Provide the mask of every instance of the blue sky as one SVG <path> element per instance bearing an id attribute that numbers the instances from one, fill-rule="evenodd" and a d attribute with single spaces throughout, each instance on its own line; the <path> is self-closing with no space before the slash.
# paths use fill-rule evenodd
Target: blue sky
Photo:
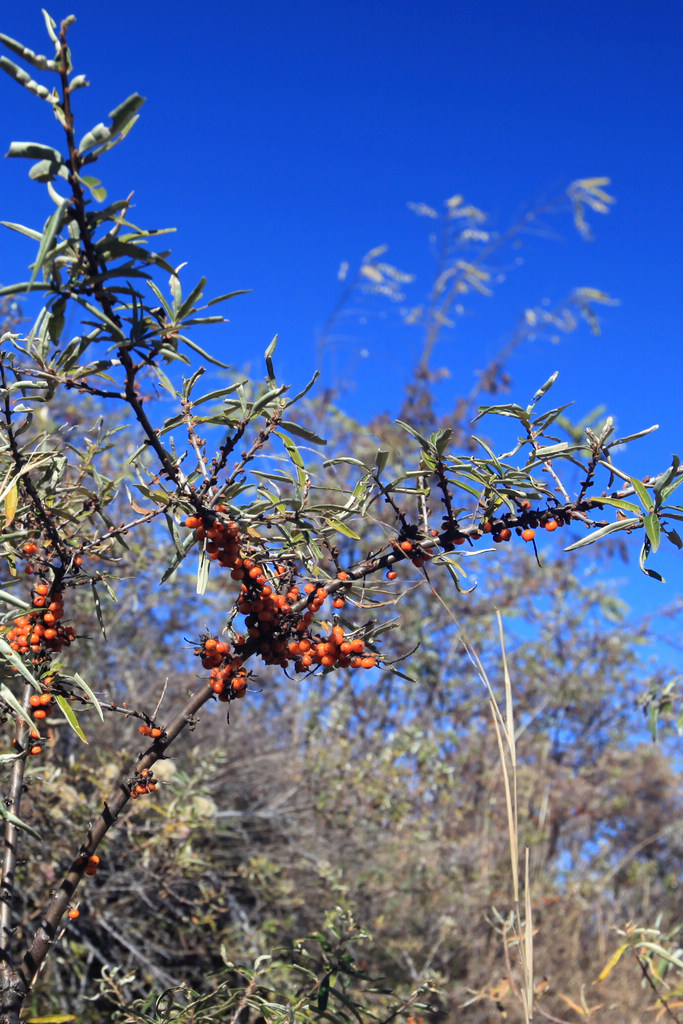
<path id="1" fill-rule="evenodd" d="M 339 295 L 338 266 L 385 242 L 389 261 L 416 274 L 415 299 L 430 280 L 429 222 L 408 212 L 408 201 L 437 205 L 457 191 L 490 215 L 489 226 L 500 230 L 578 177 L 608 175 L 618 202 L 608 217 L 592 214 L 595 242 L 578 239 L 568 214 L 552 221 L 552 237 L 526 239 L 521 266 L 510 271 L 492 299 L 476 298 L 433 360 L 452 372 L 439 394 L 443 403 L 473 386 L 474 374 L 504 344 L 523 309 L 546 299 L 553 305 L 576 286 L 593 285 L 621 301 L 603 312 L 601 339 L 583 329 L 555 345 L 541 339 L 521 347 L 511 360 L 512 399 L 525 403 L 552 371 L 559 370 L 557 401 L 575 400 L 577 418 L 603 403 L 625 433 L 659 422 L 661 430 L 621 457 L 639 475 L 664 469 L 674 451 L 682 455 L 679 389 L 681 241 L 681 163 L 683 7 L 677 2 L 571 3 L 367 2 L 158 3 L 123 0 L 106 6 L 76 0 L 51 14 L 78 16 L 70 35 L 77 70 L 87 73 L 92 85 L 78 95 L 77 115 L 84 132 L 133 90 L 148 97 L 139 124 L 100 170 L 111 199 L 135 189 L 139 223 L 179 228 L 171 240 L 175 262 L 188 261 L 187 279 L 207 275 L 211 293 L 252 287 L 251 295 L 234 300 L 223 332 L 198 338 L 233 363 L 261 373 L 261 354 L 275 332 L 280 332 L 279 367 L 282 377 L 299 385 L 315 367 L 317 337 Z M 376 411 L 396 412 L 420 341 L 387 305 L 386 316 L 363 325 L 350 316 L 324 364 L 329 383 L 344 386 L 349 410 L 366 420 Z M 3 76 L 0 126 L 4 149 L 12 138 L 59 142 L 49 110 Z M 19 161 L 0 162 L 3 218 L 40 226 L 50 207 Z M 22 2 L 2 11 L 0 30 L 48 53 L 39 3 Z M 657 563 L 669 581 L 666 588 L 648 581 L 628 585 L 628 596 L 641 608 L 683 591 L 682 557 L 670 548 Z M 0 281 L 20 278 L 33 253 L 21 240 L 7 236 L 0 251 Z"/>

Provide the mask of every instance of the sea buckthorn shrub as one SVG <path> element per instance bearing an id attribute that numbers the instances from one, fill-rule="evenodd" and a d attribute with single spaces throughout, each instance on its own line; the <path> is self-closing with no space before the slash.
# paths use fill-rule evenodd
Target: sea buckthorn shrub
<path id="1" fill-rule="evenodd" d="M 35 246 L 29 279 L 0 288 L 0 298 L 39 297 L 41 306 L 28 330 L 10 323 L 0 350 L 0 455 L 4 506 L 0 697 L 8 777 L 2 806 L 4 854 L 0 916 L 2 1020 L 15 1024 L 66 926 L 96 955 L 83 908 L 118 877 L 107 855 L 131 821 L 144 831 L 163 811 L 164 765 L 188 747 L 204 709 L 219 745 L 235 717 L 248 722 L 256 692 L 282 705 L 329 696 L 379 693 L 397 678 L 420 690 L 409 674 L 409 648 L 401 634 L 402 606 L 440 597 L 446 608 L 466 597 L 469 557 L 502 558 L 516 546 L 532 572 L 559 531 L 573 551 L 618 532 L 641 540 L 641 567 L 664 538 L 680 546 L 674 525 L 683 511 L 669 501 L 681 480 L 678 459 L 643 481 L 614 465 L 622 447 L 649 431 L 618 438 L 609 420 L 574 444 L 556 441 L 553 431 L 563 408 L 545 407 L 555 375 L 525 405 L 484 406 L 481 415 L 503 415 L 516 425 L 512 451 L 498 456 L 484 441 L 458 448 L 455 429 L 431 423 L 413 392 L 406 408 L 417 414 L 391 425 L 392 448 L 366 452 L 361 444 L 324 452 L 325 439 L 302 411 L 315 379 L 293 396 L 275 373 L 276 338 L 265 350 L 265 380 L 217 377 L 225 366 L 195 341 L 197 327 L 226 324 L 216 309 L 238 294 L 231 291 L 202 303 L 206 280 L 188 286 L 166 253 L 149 247 L 158 233 L 132 224 L 130 198 L 110 203 L 92 166 L 123 140 L 137 119 L 144 99 L 133 93 L 83 135 L 76 127 L 77 92 L 88 83 L 72 66 L 68 18 L 59 26 L 44 14 L 54 57 L 47 58 L 3 35 L 3 71 L 50 109 L 63 133 L 61 148 L 38 142 L 13 142 L 8 156 L 31 160 L 30 177 L 46 189 L 49 214 L 42 229 L 8 223 Z M 345 908 L 346 933 L 330 923 L 336 941 L 318 937 L 322 952 L 305 994 L 325 1014 L 331 994 L 339 1007 L 349 999 L 330 979 L 354 975 L 346 945 L 362 935 Z M 265 858 L 255 855 L 231 866 L 249 902 L 293 890 Z M 408 750 L 400 746 L 406 791 L 375 786 L 367 809 L 381 811 L 387 825 L 406 812 Z M 292 748 L 323 816 L 329 779 L 318 788 L 301 729 L 310 718 L 302 715 Z M 79 745 L 98 744 L 102 736 L 113 746 L 109 766 L 85 761 Z M 191 904 L 170 884 L 162 895 L 177 926 Z M 201 804 L 191 813 L 178 800 L 168 830 L 195 828 Z M 35 842 L 53 843 L 61 855 L 44 870 L 28 870 L 45 862 Z M 585 179 L 572 201 L 589 205 L 597 187 Z M 101 928 L 117 936 L 116 923 L 99 902 Z M 418 994 L 394 1003 L 389 1017 L 415 1004 Z M 36 831 L 39 820 L 58 827 L 55 840 Z M 168 983 L 170 974 L 156 964 L 154 983 Z M 145 658 L 125 657 L 131 637 Z M 97 801 L 86 811 L 84 790 Z M 157 400 L 161 388 L 172 407 Z"/>

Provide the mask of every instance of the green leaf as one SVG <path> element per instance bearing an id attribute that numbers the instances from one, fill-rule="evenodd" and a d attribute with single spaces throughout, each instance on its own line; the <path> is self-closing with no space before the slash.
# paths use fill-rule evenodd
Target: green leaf
<path id="1" fill-rule="evenodd" d="M 654 511 L 644 518 L 644 525 L 646 533 L 650 542 L 652 553 L 656 552 L 659 547 L 661 536 L 661 524 L 658 516 Z"/>
<path id="2" fill-rule="evenodd" d="M 376 453 L 375 460 L 375 464 L 378 475 L 382 473 L 387 464 L 389 453 L 380 449 Z"/>
<path id="3" fill-rule="evenodd" d="M 51 146 L 32 142 L 20 142 L 12 142 L 6 155 L 8 158 L 15 157 L 22 157 L 34 160 L 47 160 L 57 164 L 66 165 L 67 162 L 59 150 Z"/>
<path id="4" fill-rule="evenodd" d="M 0 288 L 0 296 L 22 294 L 34 291 L 50 291 L 50 285 L 43 283 L 30 281 L 32 282 L 24 282 Z"/>
<path id="5" fill-rule="evenodd" d="M 42 240 L 42 232 L 11 222 L 1 221 L 0 224 L 10 229 L 27 236 L 37 241 Z"/>
<path id="6" fill-rule="evenodd" d="M 556 381 L 559 375 L 559 371 L 555 371 L 551 376 L 536 392 L 533 397 L 531 405 L 527 407 L 527 413 L 530 413 L 534 407 L 552 387 Z"/>
<path id="7" fill-rule="evenodd" d="M 207 304 L 207 308 L 219 303 L 226 301 L 236 296 L 250 293 L 252 289 L 240 289 L 216 297 L 210 300 Z"/>
<path id="8" fill-rule="evenodd" d="M 654 570 L 646 568 L 645 563 L 651 549 L 651 543 L 648 536 L 646 537 L 641 548 L 639 559 L 639 565 L 643 573 L 661 582 L 665 582 L 663 577 L 659 573 Z"/>
<path id="9" fill-rule="evenodd" d="M 311 430 L 290 421 L 280 420 L 279 427 L 287 432 L 295 435 L 315 444 L 326 445 L 327 441 Z"/>
<path id="10" fill-rule="evenodd" d="M 79 738 L 84 744 L 89 744 L 81 728 L 76 715 L 67 698 L 62 695 L 56 695 L 56 701 L 68 723 Z"/>
<path id="11" fill-rule="evenodd" d="M 661 497 L 662 501 L 666 501 L 670 496 L 683 482 L 683 473 L 681 473 L 676 480 L 667 486 L 662 488 L 661 493 Z"/>
<path id="12" fill-rule="evenodd" d="M 111 131 L 112 134 L 119 134 L 129 129 L 136 118 L 136 114 L 145 103 L 145 98 L 134 92 L 108 114 L 112 122 Z"/>
<path id="13" fill-rule="evenodd" d="M 209 569 L 210 561 L 203 549 L 199 553 L 197 574 L 196 593 L 201 596 L 206 592 L 209 576 Z"/>
<path id="14" fill-rule="evenodd" d="M 104 721 L 104 717 L 102 709 L 99 702 L 92 689 L 78 673 L 74 672 L 72 678 L 75 683 L 89 698 L 91 703 L 95 709 L 101 721 Z"/>
<path id="15" fill-rule="evenodd" d="M 641 508 L 637 504 L 621 499 L 606 497 L 602 497 L 594 499 L 596 505 L 607 505 L 631 512 L 637 515 L 641 515 Z"/>
<path id="16" fill-rule="evenodd" d="M 297 394 L 287 402 L 285 408 L 288 408 L 295 404 L 309 392 L 314 385 L 320 375 L 320 371 L 315 371 L 314 375 L 304 389 Z"/>
<path id="17" fill-rule="evenodd" d="M 645 485 L 639 479 L 629 477 L 631 483 L 646 513 L 650 513 L 649 512 L 654 503 Z"/>
<path id="18" fill-rule="evenodd" d="M 548 446 L 539 447 L 534 452 L 535 458 L 542 459 L 548 459 L 568 450 L 570 446 L 568 442 L 560 442 L 560 443 Z M 575 446 L 572 450 L 577 450 Z"/>
<path id="19" fill-rule="evenodd" d="M 0 40 L 4 45 L 18 56 L 39 70 L 48 70 L 53 71 L 57 70 L 58 66 L 56 62 L 36 53 L 11 37 L 0 32 Z"/>
<path id="20" fill-rule="evenodd" d="M 112 134 L 110 130 L 104 123 L 101 122 L 96 125 L 82 137 L 78 145 L 78 151 L 82 154 L 89 149 L 91 149 L 109 140 Z"/>
<path id="21" fill-rule="evenodd" d="M 623 520 L 619 520 L 593 531 L 564 549 L 567 552 L 579 549 L 595 542 L 612 533 L 624 530 L 630 530 L 642 526 L 642 518 L 630 518 Z"/>
<path id="22" fill-rule="evenodd" d="M 62 204 L 51 216 L 47 221 L 34 265 L 31 280 L 31 284 L 34 281 L 48 254 L 61 227 L 63 213 L 69 205 L 69 201 L 65 199 Z"/>
<path id="23" fill-rule="evenodd" d="M 659 425 L 654 425 L 633 434 L 610 441 L 608 447 L 611 449 L 620 445 L 628 443 L 647 435 L 654 431 L 659 429 Z"/>
<path id="24" fill-rule="evenodd" d="M 367 473 L 369 469 L 361 461 L 353 457 L 347 456 L 340 456 L 323 462 L 323 468 L 328 468 L 338 464 L 349 464 L 358 466 Z"/>
<path id="25" fill-rule="evenodd" d="M 282 440 L 292 462 L 299 468 L 304 469 L 305 465 L 304 461 L 295 443 L 289 438 L 285 436 L 282 436 Z"/>
<path id="26" fill-rule="evenodd" d="M 401 420 L 396 419 L 396 424 L 413 436 L 419 443 L 422 449 L 426 451 L 430 451 L 431 446 L 429 441 L 414 428 L 410 425 Z"/>
<path id="27" fill-rule="evenodd" d="M 29 179 L 44 183 L 53 181 L 57 175 L 68 181 L 69 173 L 68 168 L 64 165 L 48 160 L 41 160 L 32 166 L 29 171 Z"/>
<path id="28" fill-rule="evenodd" d="M 23 676 L 34 688 L 38 692 L 42 692 L 42 686 L 17 654 L 4 639 L 0 636 L 0 651 L 4 656 L 5 660 Z M 25 716 L 21 709 L 20 705 L 16 706 L 12 705 L 29 723 L 31 720 Z"/>
<path id="29" fill-rule="evenodd" d="M 52 95 L 51 91 L 31 78 L 30 74 L 3 55 L 0 58 L 0 68 L 10 75 L 20 85 L 40 98 L 48 101 L 52 101 Z"/>
<path id="30" fill-rule="evenodd" d="M 93 197 L 98 202 L 102 202 L 106 200 L 107 196 L 107 190 L 101 185 L 101 181 L 91 176 L 80 176 L 79 179 L 88 189 Z"/>
<path id="31" fill-rule="evenodd" d="M 447 428 L 438 431 L 432 436 L 431 440 L 437 452 L 439 457 L 443 456 L 451 440 L 453 432 L 451 428 Z"/>
<path id="32" fill-rule="evenodd" d="M 23 821 L 6 808 L 4 801 L 0 801 L 0 817 L 14 825 L 16 827 L 26 832 L 33 837 L 40 841 L 41 839 L 41 835 L 34 828 Z"/>
<path id="33" fill-rule="evenodd" d="M 524 424 L 529 424 L 529 416 L 528 411 L 515 403 L 502 405 L 480 407 L 477 416 L 475 416 L 472 422 L 475 422 L 486 414 L 498 415 L 515 418 Z"/>
<path id="34" fill-rule="evenodd" d="M 33 721 L 29 714 L 22 707 L 20 702 L 5 683 L 0 683 L 0 696 L 7 705 L 33 729 Z M 42 688 L 39 685 L 37 689 L 39 693 Z"/>
<path id="35" fill-rule="evenodd" d="M 275 373 L 272 360 L 274 354 L 277 346 L 279 336 L 276 334 L 267 348 L 264 355 L 269 381 L 275 381 Z"/>
<path id="36" fill-rule="evenodd" d="M 194 535 L 191 533 L 181 541 L 179 550 L 177 550 L 171 562 L 162 575 L 160 582 L 163 583 L 173 574 L 183 560 L 188 552 L 195 542 Z"/>
<path id="37" fill-rule="evenodd" d="M 93 601 L 98 621 L 103 638 L 106 643 L 107 639 L 106 631 L 102 613 L 101 604 L 95 580 L 91 580 L 91 586 L 93 597 Z"/>
<path id="38" fill-rule="evenodd" d="M 199 355 L 213 364 L 224 369 L 230 369 L 229 365 L 222 362 L 205 351 L 193 341 L 185 336 L 179 335 L 178 338 Z"/>
<path id="39" fill-rule="evenodd" d="M 60 41 L 55 31 L 56 27 L 56 23 L 45 9 L 41 9 L 45 23 L 47 33 L 54 44 L 57 53 L 59 53 L 60 45 Z"/>
<path id="40" fill-rule="evenodd" d="M 336 519 L 332 518 L 328 518 L 326 521 L 327 525 L 330 526 L 338 532 L 351 539 L 358 541 L 361 539 L 359 535 L 355 533 L 352 529 Z"/>
<path id="41" fill-rule="evenodd" d="M 201 278 L 197 285 L 194 287 L 186 299 L 180 303 L 174 314 L 175 321 L 179 322 L 185 319 L 190 313 L 194 309 L 194 305 L 197 300 L 201 298 L 206 282 L 206 278 Z"/>
<path id="42" fill-rule="evenodd" d="M 329 999 L 330 987 L 330 977 L 328 973 L 323 979 L 318 990 L 317 1007 L 318 1013 L 324 1013 L 327 1009 Z"/>

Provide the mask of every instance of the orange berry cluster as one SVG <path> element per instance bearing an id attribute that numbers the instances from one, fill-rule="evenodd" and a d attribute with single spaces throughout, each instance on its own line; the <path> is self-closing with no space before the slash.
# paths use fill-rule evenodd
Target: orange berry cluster
<path id="1" fill-rule="evenodd" d="M 154 777 L 151 769 L 142 769 L 130 786 L 130 794 L 131 798 L 136 799 L 142 795 L 151 793 L 155 791 L 157 787 L 157 781 Z"/>
<path id="2" fill-rule="evenodd" d="M 203 637 L 195 652 L 200 658 L 204 668 L 210 669 L 210 686 L 222 701 L 244 697 L 247 690 L 247 675 L 243 665 L 250 654 L 255 653 L 268 665 L 278 665 L 285 668 L 292 662 L 297 673 L 315 666 L 374 667 L 376 658 L 362 657 L 365 645 L 361 638 L 347 639 L 341 626 L 334 626 L 329 636 L 311 635 L 313 619 L 329 596 L 327 589 L 308 582 L 303 588 L 292 582 L 294 569 L 276 564 L 269 578 L 266 567 L 254 558 L 243 555 L 244 536 L 236 522 L 206 524 L 196 515 L 185 519 L 185 525 L 194 531 L 196 540 L 204 540 L 207 556 L 231 570 L 231 578 L 242 583 L 237 609 L 244 617 L 246 634 L 235 634 L 231 645 L 209 635 Z M 345 600 L 339 593 L 332 602 L 335 609 L 344 608 Z M 337 577 L 346 584 L 348 574 L 341 572 Z M 294 610 L 305 601 L 305 611 Z M 218 506 L 217 513 L 226 511 L 225 506 Z"/>
<path id="3" fill-rule="evenodd" d="M 512 532 L 508 527 L 498 526 L 494 530 L 490 523 L 485 523 L 482 528 L 484 533 L 493 532 L 492 540 L 497 543 L 511 540 Z M 536 535 L 536 530 L 531 527 L 522 528 L 518 526 L 515 531 L 524 541 L 528 542 L 533 541 Z M 549 519 L 544 521 L 541 525 L 546 531 L 551 532 L 555 531 L 563 523 L 556 519 Z"/>
<path id="4" fill-rule="evenodd" d="M 144 736 L 149 736 L 154 739 L 162 737 L 163 733 L 163 729 L 159 727 L 144 724 L 139 727 L 139 733 Z"/>
<path id="5" fill-rule="evenodd" d="M 496 543 L 509 541 L 513 535 L 513 531 L 526 542 L 533 541 L 539 528 L 552 532 L 570 521 L 568 514 L 560 509 L 533 510 L 529 501 L 525 500 L 520 502 L 519 511 L 516 515 L 506 514 L 497 519 L 486 520 L 480 524 L 476 531 L 459 532 L 458 523 L 448 515 L 443 516 L 441 533 L 432 530 L 432 536 L 438 536 L 440 546 L 444 552 L 450 552 L 457 546 L 465 544 L 467 540 L 474 541 L 487 534 L 492 534 L 491 539 Z"/>
<path id="6" fill-rule="evenodd" d="M 404 538 L 393 541 L 391 545 L 401 551 L 406 559 L 411 561 L 416 568 L 421 568 L 433 557 L 431 553 L 425 549 L 425 545 L 420 543 L 415 539 Z M 433 546 L 433 542 L 429 542 L 428 546 Z"/>
<path id="7" fill-rule="evenodd" d="M 42 753 L 42 742 L 40 733 L 37 729 L 33 728 L 29 730 L 29 740 L 28 753 L 32 755 L 37 755 Z M 12 744 L 15 748 L 17 745 L 17 740 L 13 738 Z"/>
<path id="8" fill-rule="evenodd" d="M 74 864 L 74 867 L 79 868 L 85 864 L 85 874 L 89 876 L 93 876 L 96 874 L 101 861 L 99 855 L 94 854 L 87 856 L 83 853 L 78 856 Z"/>
<path id="9" fill-rule="evenodd" d="M 53 698 L 52 694 L 46 691 L 40 694 L 34 694 L 30 697 L 29 702 L 34 720 L 43 720 L 47 718 L 52 707 Z"/>
<path id="10" fill-rule="evenodd" d="M 35 663 L 44 660 L 50 653 L 58 653 L 76 639 L 76 634 L 72 626 L 64 626 L 60 621 L 64 616 L 63 595 L 59 591 L 49 600 L 49 585 L 40 582 L 34 589 L 33 598 L 33 606 L 35 610 L 14 619 L 12 628 L 2 627 L 7 630 L 6 639 L 12 649 L 19 654 L 31 654 Z"/>

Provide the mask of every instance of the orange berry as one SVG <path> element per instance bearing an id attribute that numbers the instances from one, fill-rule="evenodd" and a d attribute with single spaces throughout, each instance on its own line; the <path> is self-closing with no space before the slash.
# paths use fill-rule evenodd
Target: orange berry
<path id="1" fill-rule="evenodd" d="M 33 542 L 28 542 L 23 546 L 23 550 L 24 554 L 28 556 L 33 555 L 37 553 L 38 549 L 37 545 Z"/>
<path id="2" fill-rule="evenodd" d="M 49 593 L 49 587 L 45 583 L 41 583 L 36 585 L 35 590 L 36 594 L 40 595 L 45 596 Z"/>
<path id="3" fill-rule="evenodd" d="M 37 694 L 33 694 L 29 700 L 29 704 L 33 707 L 39 707 L 41 703 L 41 696 L 43 695 Z"/>
<path id="4" fill-rule="evenodd" d="M 152 738 L 157 738 L 161 737 L 162 733 L 161 729 L 157 727 L 153 728 L 152 727 L 150 734 Z"/>
<path id="5" fill-rule="evenodd" d="M 139 727 L 139 733 L 144 736 L 149 736 L 151 732 L 151 729 L 149 725 L 144 724 Z"/>
<path id="6" fill-rule="evenodd" d="M 85 870 L 85 874 L 89 876 L 94 876 L 97 871 L 97 866 L 89 863 Z"/>
<path id="7" fill-rule="evenodd" d="M 100 857 L 96 854 L 92 854 L 88 859 L 88 864 L 96 866 L 100 864 Z"/>
<path id="8" fill-rule="evenodd" d="M 361 667 L 368 669 L 375 667 L 376 663 L 376 659 L 372 656 L 368 656 L 361 660 Z"/>
<path id="9" fill-rule="evenodd" d="M 192 515 L 186 518 L 185 522 L 185 526 L 191 529 L 195 529 L 202 525 L 202 521 L 198 516 Z"/>
<path id="10" fill-rule="evenodd" d="M 30 748 L 30 754 L 35 755 L 39 755 L 42 751 L 42 747 L 39 745 L 35 745 Z"/>
<path id="11" fill-rule="evenodd" d="M 549 532 L 553 532 L 558 528 L 559 524 L 556 519 L 550 519 L 544 524 L 544 528 Z"/>
<path id="12" fill-rule="evenodd" d="M 526 528 L 528 529 L 523 530 L 521 534 L 521 538 L 525 541 L 530 541 L 534 539 L 535 535 L 535 530 L 530 528 Z"/>
<path id="13" fill-rule="evenodd" d="M 493 528 L 492 529 L 492 524 L 488 521 L 482 525 L 481 529 L 483 533 L 491 533 Z"/>
<path id="14" fill-rule="evenodd" d="M 80 911 L 76 908 L 71 908 L 68 912 L 68 917 L 73 920 L 77 919 L 80 915 Z"/>
<path id="15" fill-rule="evenodd" d="M 33 715 L 35 719 L 41 720 L 46 718 L 48 713 L 44 708 L 39 707 L 34 710 Z"/>
<path id="16" fill-rule="evenodd" d="M 389 580 L 393 580 L 397 578 L 398 574 L 395 570 L 389 570 L 386 574 L 386 579 Z"/>
<path id="17" fill-rule="evenodd" d="M 336 609 L 341 609 L 345 607 L 345 601 L 341 598 L 336 598 L 333 602 L 333 607 Z"/>
<path id="18" fill-rule="evenodd" d="M 349 579 L 349 575 L 348 573 L 344 571 L 340 571 L 337 575 L 337 579 L 344 581 Z"/>
<path id="19" fill-rule="evenodd" d="M 411 552 L 413 549 L 413 545 L 411 541 L 407 540 L 401 542 L 400 547 L 404 552 Z"/>

